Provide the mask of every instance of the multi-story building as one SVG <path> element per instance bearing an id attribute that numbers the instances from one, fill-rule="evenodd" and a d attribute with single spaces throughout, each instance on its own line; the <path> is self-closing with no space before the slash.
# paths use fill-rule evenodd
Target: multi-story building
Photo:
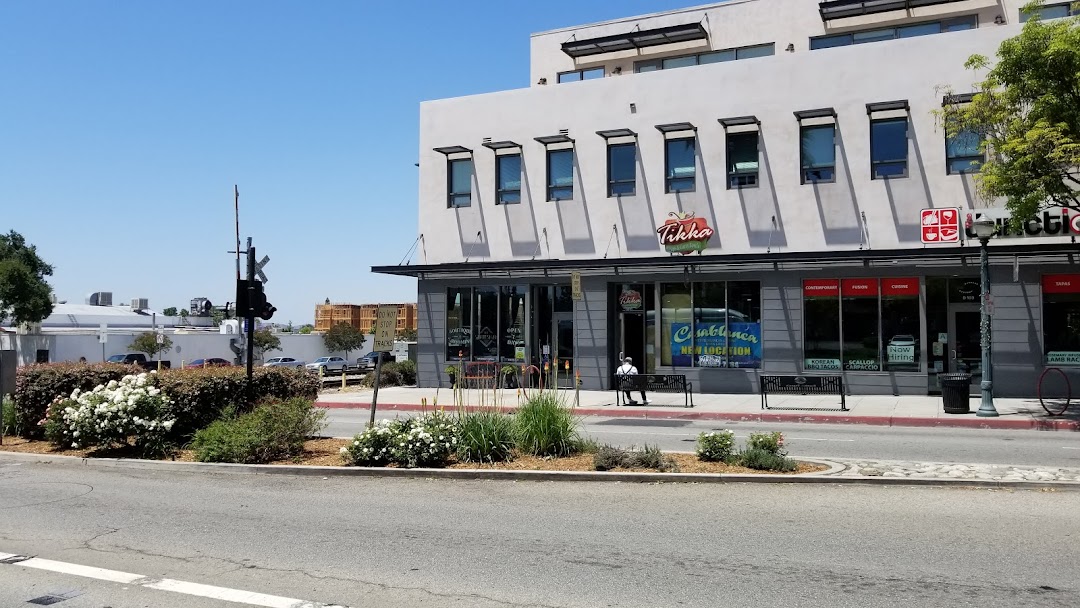
<path id="1" fill-rule="evenodd" d="M 346 323 L 366 334 L 374 333 L 375 323 L 379 304 L 332 304 L 328 301 L 324 304 L 316 305 L 315 326 L 315 331 L 326 331 L 333 325 L 340 323 Z M 397 331 L 417 331 L 417 305 L 413 303 L 390 304 L 398 308 Z"/>
<path id="2" fill-rule="evenodd" d="M 419 278 L 419 384 L 437 386 L 445 363 L 458 360 L 572 364 L 586 388 L 609 388 L 620 355 L 631 355 L 642 372 L 684 373 L 703 392 L 754 392 L 761 373 L 842 373 L 852 393 L 936 393 L 939 373 L 967 369 L 980 381 L 979 244 L 964 222 L 975 214 L 1005 218 L 1002 201 L 977 201 L 973 178 L 983 157 L 978 134 L 962 133 L 947 139 L 934 114 L 946 104 L 969 102 L 979 76 L 963 68 L 970 54 L 993 55 L 1002 41 L 1021 32 L 1023 0 L 733 0 L 722 3 L 540 33 L 531 37 L 531 87 L 421 104 L 418 264 L 374 267 L 375 271 Z M 1000 395 L 1031 395 L 1044 366 L 1080 363 L 1080 276 L 1074 263 L 1080 219 L 1055 209 L 1027 223 L 1021 234 L 1001 234 L 991 240 L 994 391 Z M 1068 15 L 1072 8 L 1068 3 L 1046 6 L 1044 18 Z"/>

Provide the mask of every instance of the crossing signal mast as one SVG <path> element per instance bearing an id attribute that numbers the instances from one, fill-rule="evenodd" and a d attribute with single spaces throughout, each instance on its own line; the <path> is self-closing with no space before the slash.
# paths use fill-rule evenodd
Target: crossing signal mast
<path id="1" fill-rule="evenodd" d="M 271 320 L 277 309 L 267 300 L 263 285 L 269 281 L 262 269 L 269 263 L 269 256 L 264 256 L 262 260 L 256 262 L 255 249 L 249 236 L 247 251 L 247 279 L 237 279 L 236 309 L 237 317 L 244 319 L 246 327 L 245 337 L 246 349 L 246 363 L 247 393 L 249 405 L 252 399 L 251 386 L 252 382 L 254 346 L 253 337 L 256 317 L 266 320 Z"/>

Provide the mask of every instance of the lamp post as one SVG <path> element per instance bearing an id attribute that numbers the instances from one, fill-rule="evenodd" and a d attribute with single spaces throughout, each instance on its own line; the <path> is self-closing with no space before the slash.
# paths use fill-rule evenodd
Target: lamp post
<path id="1" fill-rule="evenodd" d="M 981 404 L 976 414 L 980 417 L 995 417 L 999 416 L 993 402 L 992 379 L 991 344 L 990 317 L 988 307 L 990 292 L 990 285 L 988 255 L 988 242 L 996 231 L 996 226 L 992 218 L 982 217 L 972 222 L 973 230 L 980 243 L 980 267 L 981 271 L 980 308 L 981 380 L 980 384 L 981 394 Z"/>

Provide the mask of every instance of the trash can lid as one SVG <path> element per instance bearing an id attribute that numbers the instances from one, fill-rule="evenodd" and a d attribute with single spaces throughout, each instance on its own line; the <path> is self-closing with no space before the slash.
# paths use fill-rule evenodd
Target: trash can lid
<path id="1" fill-rule="evenodd" d="M 945 374 L 938 374 L 939 379 L 944 380 L 957 380 L 970 381 L 973 375 L 966 373 L 949 373 Z"/>

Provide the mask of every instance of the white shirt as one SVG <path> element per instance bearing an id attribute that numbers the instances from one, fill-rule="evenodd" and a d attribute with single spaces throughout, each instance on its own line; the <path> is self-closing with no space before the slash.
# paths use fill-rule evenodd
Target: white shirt
<path id="1" fill-rule="evenodd" d="M 638 371 L 636 367 L 629 363 L 625 363 L 618 368 L 616 373 L 619 375 L 637 375 Z"/>

